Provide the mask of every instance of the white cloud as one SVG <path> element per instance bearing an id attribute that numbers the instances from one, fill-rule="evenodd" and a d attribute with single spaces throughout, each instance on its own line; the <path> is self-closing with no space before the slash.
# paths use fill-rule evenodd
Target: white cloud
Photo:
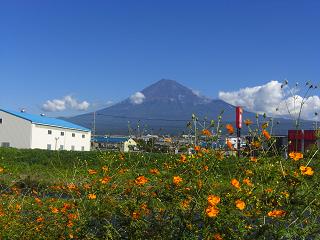
<path id="1" fill-rule="evenodd" d="M 130 98 L 130 102 L 133 104 L 139 104 L 144 103 L 142 102 L 146 99 L 145 98 L 144 94 L 140 92 L 137 92 L 133 94 Z"/>
<path id="2" fill-rule="evenodd" d="M 90 105 L 87 101 L 79 102 L 76 99 L 69 95 L 68 95 L 61 99 L 47 100 L 42 106 L 42 110 L 49 112 L 54 112 L 68 110 L 75 110 L 84 111 L 88 109 Z"/>
<path id="3" fill-rule="evenodd" d="M 237 91 L 229 92 L 219 92 L 219 98 L 233 105 L 238 105 L 242 106 L 249 111 L 268 114 L 269 116 L 288 117 L 288 116 L 296 118 L 299 114 L 301 103 L 303 99 L 298 93 L 298 89 L 291 89 L 294 95 L 289 95 L 290 92 L 287 86 L 281 88 L 282 84 L 283 83 L 273 80 L 264 85 L 252 87 L 243 88 Z M 320 100 L 319 96 L 316 95 L 305 98 L 301 114 L 301 118 L 311 120 L 315 118 L 314 112 L 320 112 Z"/>

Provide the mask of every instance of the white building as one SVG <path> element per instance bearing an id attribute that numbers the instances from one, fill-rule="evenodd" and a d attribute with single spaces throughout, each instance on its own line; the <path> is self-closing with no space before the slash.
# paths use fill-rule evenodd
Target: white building
<path id="1" fill-rule="evenodd" d="M 10 147 L 26 149 L 37 149 L 60 150 L 90 151 L 90 147 L 91 131 L 88 129 L 60 119 L 51 118 L 40 115 L 35 115 L 24 112 L 17 112 L 0 109 L 0 147 Z"/>

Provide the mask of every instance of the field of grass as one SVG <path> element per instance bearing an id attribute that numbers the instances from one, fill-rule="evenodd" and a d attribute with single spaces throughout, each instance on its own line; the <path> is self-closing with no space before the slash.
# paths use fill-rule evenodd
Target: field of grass
<path id="1" fill-rule="evenodd" d="M 320 239 L 320 188 L 319 184 L 320 156 L 312 152 L 307 156 L 291 156 L 295 159 L 284 159 L 280 157 L 261 156 L 257 158 L 244 158 L 225 157 L 221 150 L 212 150 L 200 149 L 192 156 L 179 155 L 138 153 L 78 152 L 4 149 L 0 147 L 0 187 L 1 191 L 0 216 L 0 239 L 223 239 Z"/>

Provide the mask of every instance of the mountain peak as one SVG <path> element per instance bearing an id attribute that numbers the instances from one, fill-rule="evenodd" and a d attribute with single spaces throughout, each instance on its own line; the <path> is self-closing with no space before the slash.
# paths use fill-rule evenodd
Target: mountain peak
<path id="1" fill-rule="evenodd" d="M 146 88 L 141 91 L 144 95 L 146 97 L 146 101 L 157 101 L 170 102 L 189 103 L 196 104 L 203 103 L 204 100 L 208 102 L 208 98 L 202 97 L 196 92 L 186 87 L 174 80 L 168 79 L 162 79 Z"/>

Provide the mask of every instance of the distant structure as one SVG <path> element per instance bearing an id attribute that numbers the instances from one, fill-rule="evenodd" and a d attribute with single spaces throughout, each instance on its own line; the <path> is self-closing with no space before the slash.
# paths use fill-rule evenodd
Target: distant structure
<path id="1" fill-rule="evenodd" d="M 114 137 L 100 136 L 96 136 L 91 139 L 93 148 L 98 148 L 102 150 L 118 150 L 124 152 L 129 152 L 131 147 L 132 150 L 137 149 L 137 144 L 132 138 L 122 137 Z"/>
<path id="2" fill-rule="evenodd" d="M 88 129 L 83 127 L 63 120 L 47 117 L 42 114 L 40 115 L 36 115 L 30 114 L 24 111 L 17 112 L 0 109 L 0 147 L 11 147 L 25 149 L 36 149 L 59 150 L 88 151 L 90 151 L 90 147 L 91 131 Z"/>

